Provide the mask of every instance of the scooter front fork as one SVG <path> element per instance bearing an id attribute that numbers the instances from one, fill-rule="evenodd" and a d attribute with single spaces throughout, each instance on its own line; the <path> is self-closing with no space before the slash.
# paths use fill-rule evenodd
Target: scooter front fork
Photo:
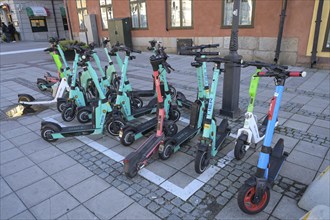
<path id="1" fill-rule="evenodd" d="M 252 201 L 253 201 L 254 204 L 259 204 L 259 203 L 262 199 L 265 192 L 268 186 L 267 181 L 265 178 L 261 178 L 254 176 L 252 176 L 245 182 L 246 184 L 252 187 L 254 186 L 256 189 L 256 191 Z"/>

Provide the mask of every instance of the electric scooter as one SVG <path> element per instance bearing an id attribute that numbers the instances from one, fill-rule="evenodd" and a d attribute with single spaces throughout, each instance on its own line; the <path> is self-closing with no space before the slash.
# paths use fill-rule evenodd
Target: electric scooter
<path id="1" fill-rule="evenodd" d="M 79 65 L 87 69 L 90 74 L 93 81 L 97 90 L 99 97 L 97 100 L 91 103 L 93 107 L 92 110 L 92 123 L 87 125 L 82 125 L 66 127 L 62 127 L 58 124 L 50 121 L 41 121 L 41 135 L 43 139 L 49 142 L 53 142 L 58 139 L 67 137 L 85 135 L 91 135 L 102 134 L 104 129 L 105 124 L 108 119 L 108 113 L 112 111 L 110 104 L 103 93 L 99 82 L 97 74 L 93 68 L 90 63 L 90 59 L 92 56 L 93 51 L 89 50 L 85 50 L 83 55 L 82 60 Z"/>
<path id="2" fill-rule="evenodd" d="M 270 189 L 276 179 L 284 161 L 288 154 L 287 152 L 284 152 L 284 141 L 281 137 L 272 149 L 271 147 L 275 126 L 277 120 L 285 82 L 288 77 L 305 77 L 307 72 L 298 72 L 288 71 L 286 66 L 271 65 L 273 66 L 266 66 L 267 72 L 261 72 L 257 73 L 257 77 L 274 77 L 276 88 L 274 95 L 271 101 L 268 113 L 268 120 L 265 137 L 263 141 L 263 145 L 260 152 L 258 162 L 256 174 L 245 181 L 245 182 L 239 190 L 237 199 L 239 207 L 242 211 L 248 214 L 255 214 L 260 212 L 267 207 L 270 197 Z"/>
<path id="3" fill-rule="evenodd" d="M 164 160 L 169 159 L 172 154 L 178 151 L 181 147 L 181 145 L 187 142 L 200 133 L 202 126 L 203 121 L 206 115 L 207 104 L 209 97 L 209 90 L 208 86 L 205 86 L 205 81 L 207 81 L 207 76 L 203 75 L 207 72 L 204 71 L 205 63 L 194 62 L 190 64 L 197 69 L 197 74 L 198 90 L 197 99 L 191 104 L 190 113 L 190 122 L 187 126 L 172 137 L 167 138 L 160 144 L 159 151 L 159 157 Z M 187 55 L 194 55 L 197 57 L 205 57 L 205 55 L 219 55 L 219 52 L 199 52 L 185 51 L 180 54 Z M 203 47 L 206 45 L 196 46 L 197 47 Z"/>
<path id="4" fill-rule="evenodd" d="M 196 58 L 201 57 L 201 53 L 205 54 L 214 55 L 220 55 L 220 52 L 215 53 L 213 52 L 205 52 L 202 50 L 209 48 L 215 48 L 219 47 L 219 44 L 209 44 L 207 45 L 202 45 L 187 47 L 183 47 L 181 53 L 180 51 L 180 55 L 195 55 Z M 186 97 L 183 93 L 178 91 L 177 93 L 177 97 L 176 97 L 178 104 L 179 107 L 184 107 L 190 110 L 193 103 L 193 102 L 186 98 Z M 208 75 L 207 74 L 206 63 L 204 62 L 203 61 L 201 71 L 203 71 L 204 81 L 204 87 L 206 88 L 202 89 L 206 92 L 205 96 L 208 100 L 209 94 Z M 195 50 L 195 52 L 189 52 L 193 50 Z M 202 56 L 205 57 L 205 56 L 206 55 Z"/>
<path id="5" fill-rule="evenodd" d="M 265 134 L 268 121 L 267 114 L 263 119 L 261 124 L 258 123 L 257 116 L 253 114 L 254 104 L 256 97 L 259 81 L 259 77 L 256 77 L 259 72 L 261 72 L 262 67 L 269 67 L 274 64 L 269 64 L 256 61 L 254 62 L 242 62 L 243 67 L 251 66 L 255 66 L 257 67 L 256 71 L 251 78 L 249 91 L 250 99 L 247 111 L 245 114 L 245 119 L 243 128 L 238 129 L 237 136 L 234 149 L 234 155 L 237 160 L 241 160 L 245 155 L 251 144 L 257 145 L 259 143 L 264 139 L 264 134 Z M 275 125 L 276 127 L 278 124 L 278 120 Z"/>
<path id="6" fill-rule="evenodd" d="M 114 136 L 119 136 L 120 128 L 125 125 L 125 121 L 130 121 L 138 117 L 156 112 L 157 99 L 156 97 L 150 100 L 146 106 L 142 106 L 143 102 L 140 97 L 135 96 L 134 92 L 128 90 L 126 86 L 129 84 L 125 79 L 127 79 L 126 75 L 127 73 L 127 65 L 129 59 L 134 59 L 135 57 L 130 55 L 132 52 L 137 53 L 141 53 L 141 51 L 131 49 L 123 45 L 113 46 L 111 53 L 114 53 L 120 51 L 125 51 L 125 57 L 121 72 L 122 72 L 120 84 L 115 104 L 113 110 L 111 114 L 111 118 L 106 125 L 107 130 L 110 134 Z"/>
<path id="7" fill-rule="evenodd" d="M 46 91 L 47 89 L 51 89 L 54 84 L 60 81 L 60 76 L 64 77 L 64 70 L 62 67 L 63 65 L 61 61 L 61 57 L 65 64 L 67 64 L 64 55 L 62 56 L 61 52 L 63 53 L 59 45 L 59 40 L 56 38 L 50 38 L 48 42 L 52 45 L 51 46 L 43 51 L 48 52 L 52 57 L 56 65 L 58 72 L 58 78 L 57 76 L 53 76 L 48 72 L 44 73 L 44 78 L 37 78 L 37 84 L 38 88 L 42 91 Z"/>
<path id="8" fill-rule="evenodd" d="M 161 94 L 159 70 L 161 64 L 165 70 L 170 74 L 170 67 L 166 60 L 167 56 L 162 56 L 162 54 L 158 55 L 154 55 L 150 57 L 150 62 L 152 66 L 154 74 L 154 78 L 157 95 L 158 114 L 157 123 L 157 129 L 156 133 L 151 135 L 136 151 L 129 154 L 124 160 L 124 172 L 128 177 L 132 178 L 137 175 L 138 170 L 142 169 L 147 163 L 149 159 L 158 149 L 158 147 L 165 136 L 163 130 L 163 123 L 167 124 L 173 131 L 177 131 L 177 125 L 170 121 L 165 121 L 165 115 L 164 102 L 163 98 Z"/>
<path id="9" fill-rule="evenodd" d="M 223 69 L 220 68 L 221 63 L 228 62 L 225 58 L 215 57 L 213 58 L 196 58 L 195 60 L 198 62 L 214 62 L 215 64 L 213 70 L 213 76 L 211 88 L 206 117 L 203 123 L 203 133 L 199 143 L 195 159 L 195 165 L 194 165 L 196 173 L 203 173 L 210 163 L 210 159 L 215 156 L 220 149 L 226 138 L 230 134 L 230 130 L 229 124 L 227 119 L 223 119 L 218 126 L 216 120 L 213 116 L 213 112 L 214 108 L 218 82 L 219 76 Z"/>
<path id="10" fill-rule="evenodd" d="M 124 146 L 128 146 L 134 143 L 134 141 L 140 138 L 145 134 L 156 128 L 157 124 L 157 117 L 153 117 L 153 118 L 137 125 L 133 125 L 132 123 L 127 124 L 121 128 L 119 133 L 120 141 Z M 178 121 L 181 115 L 180 111 L 177 109 L 176 105 L 173 105 L 172 99 L 166 77 L 166 72 L 164 68 L 160 65 L 159 70 L 159 75 L 161 91 L 161 94 L 164 99 L 165 118 L 171 120 L 175 122 Z M 158 44 L 157 48 L 154 52 L 165 58 L 165 62 L 168 57 L 164 50 L 165 48 Z M 173 136 L 172 132 L 165 127 L 164 131 L 167 136 Z M 173 69 L 172 67 L 168 66 L 168 68 Z"/>

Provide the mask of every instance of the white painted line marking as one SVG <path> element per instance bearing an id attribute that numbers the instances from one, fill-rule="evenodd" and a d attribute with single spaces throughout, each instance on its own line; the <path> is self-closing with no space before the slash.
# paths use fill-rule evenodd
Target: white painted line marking
<path id="1" fill-rule="evenodd" d="M 138 173 L 143 177 L 152 182 L 158 185 L 159 185 L 165 181 L 165 179 L 163 177 L 159 176 L 151 171 L 147 169 L 140 169 Z"/>
<path id="2" fill-rule="evenodd" d="M 167 191 L 172 193 L 185 201 L 204 185 L 206 183 L 219 171 L 234 159 L 234 150 L 232 150 L 224 157 L 219 160 L 216 166 L 211 166 L 205 171 L 196 179 L 191 182 L 184 188 L 178 186 L 158 175 L 154 173 L 146 168 L 138 171 L 139 175 L 161 187 Z M 125 157 L 110 149 L 85 136 L 75 137 L 75 138 L 81 141 L 87 145 L 100 152 L 112 159 L 123 164 L 123 161 Z M 64 127 L 66 126 L 52 118 L 56 116 L 50 116 L 52 117 L 43 118 L 56 123 Z M 186 118 L 181 118 L 184 120 Z"/>
<path id="3" fill-rule="evenodd" d="M 107 150 L 103 152 L 102 153 L 107 156 L 116 161 L 116 162 L 120 162 L 124 160 L 125 157 L 117 153 L 110 149 Z"/>
<path id="4" fill-rule="evenodd" d="M 41 51 L 45 50 L 47 48 L 39 48 L 35 49 L 31 49 L 25 50 L 14 51 L 4 52 L 0 52 L 0 56 L 3 55 L 17 54 L 24 53 L 34 52 Z"/>
<path id="5" fill-rule="evenodd" d="M 230 133 L 229 136 L 235 139 L 237 138 L 237 134 Z"/>

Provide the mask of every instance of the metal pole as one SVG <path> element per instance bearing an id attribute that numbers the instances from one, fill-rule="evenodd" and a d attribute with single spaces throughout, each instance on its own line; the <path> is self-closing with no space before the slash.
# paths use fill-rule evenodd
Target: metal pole
<path id="1" fill-rule="evenodd" d="M 220 115 L 227 116 L 232 118 L 236 118 L 240 115 L 239 102 L 240 80 L 241 67 L 239 64 L 233 63 L 225 63 L 225 69 L 223 86 L 222 103 L 222 107 L 220 110 Z M 229 55 L 225 56 L 225 58 L 231 61 L 238 62 L 243 58 L 237 53 L 238 47 L 238 36 L 239 16 L 240 0 L 234 0 L 233 11 L 232 27 L 230 43 L 230 50 Z"/>
<path id="2" fill-rule="evenodd" d="M 57 36 L 57 38 L 59 38 L 59 34 L 57 21 L 56 16 L 54 5 L 54 0 L 51 0 L 53 12 L 54 15 L 55 25 Z"/>
<path id="3" fill-rule="evenodd" d="M 68 7 L 67 0 L 64 0 L 64 2 L 66 14 L 67 21 L 70 35 L 70 40 L 73 40 L 73 36 L 71 24 L 69 12 Z"/>
<path id="4" fill-rule="evenodd" d="M 316 64 L 317 59 L 316 55 L 317 53 L 317 49 L 318 41 L 319 37 L 320 27 L 322 20 L 321 21 L 323 6 L 324 0 L 319 0 L 318 10 L 317 13 L 317 17 L 315 23 L 315 31 L 314 35 L 312 51 L 311 60 L 311 68 L 313 68 L 313 65 Z"/>
<path id="5" fill-rule="evenodd" d="M 277 43 L 276 48 L 274 62 L 277 63 L 279 59 L 280 50 L 281 46 L 282 36 L 283 34 L 284 24 L 286 13 L 287 4 L 287 0 L 283 0 L 282 3 L 282 8 L 280 18 L 280 23 L 278 35 L 277 39 Z"/>

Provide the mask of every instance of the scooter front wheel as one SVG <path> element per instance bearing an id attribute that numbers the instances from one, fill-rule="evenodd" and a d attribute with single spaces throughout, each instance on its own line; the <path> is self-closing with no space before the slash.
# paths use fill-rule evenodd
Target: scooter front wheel
<path id="1" fill-rule="evenodd" d="M 198 150 L 196 155 L 195 162 L 195 169 L 196 173 L 200 174 L 204 172 L 209 164 L 209 160 L 207 158 L 207 153 L 206 151 L 202 151 Z"/>
<path id="2" fill-rule="evenodd" d="M 90 120 L 89 116 L 91 113 L 91 111 L 87 109 L 82 109 L 78 111 L 77 114 L 77 120 L 81 123 L 87 123 L 91 121 L 91 118 Z"/>
<path id="3" fill-rule="evenodd" d="M 138 109 L 143 107 L 143 100 L 139 97 L 132 97 L 132 101 L 131 106 L 132 104 L 133 108 Z"/>
<path id="4" fill-rule="evenodd" d="M 247 135 L 245 134 L 240 135 L 237 140 L 235 146 L 234 151 L 234 155 L 237 160 L 241 160 L 245 155 L 246 154 L 245 143 L 247 139 Z"/>
<path id="5" fill-rule="evenodd" d="M 54 142 L 58 140 L 56 139 L 54 139 L 51 134 L 59 131 L 58 130 L 56 127 L 49 125 L 42 127 L 41 131 L 41 135 L 44 140 L 48 142 Z"/>
<path id="6" fill-rule="evenodd" d="M 122 137 L 120 138 L 120 142 L 125 146 L 129 146 L 134 143 L 135 140 L 134 135 L 135 137 L 135 132 L 132 130 L 125 130 L 123 133 Z"/>
<path id="7" fill-rule="evenodd" d="M 237 199 L 239 208 L 244 212 L 248 214 L 256 214 L 260 212 L 265 209 L 269 202 L 270 198 L 270 191 L 268 187 L 266 187 L 266 189 L 261 199 L 258 203 L 254 203 L 254 198 L 256 191 L 256 187 L 254 184 L 253 186 L 246 184 L 244 184 L 240 189 L 238 193 L 238 197 Z"/>
<path id="8" fill-rule="evenodd" d="M 69 122 L 73 120 L 75 118 L 76 112 L 75 108 L 71 106 L 68 107 L 67 107 L 62 111 L 61 115 L 63 120 L 67 122 Z"/>
<path id="9" fill-rule="evenodd" d="M 39 80 L 37 83 L 37 87 L 40 89 L 38 90 L 45 91 L 47 90 L 47 85 L 46 87 L 47 82 L 44 80 Z"/>
<path id="10" fill-rule="evenodd" d="M 122 127 L 125 125 L 123 120 L 121 119 L 111 119 L 107 122 L 106 126 L 107 130 L 110 134 L 114 136 L 118 136 L 121 128 Z"/>

